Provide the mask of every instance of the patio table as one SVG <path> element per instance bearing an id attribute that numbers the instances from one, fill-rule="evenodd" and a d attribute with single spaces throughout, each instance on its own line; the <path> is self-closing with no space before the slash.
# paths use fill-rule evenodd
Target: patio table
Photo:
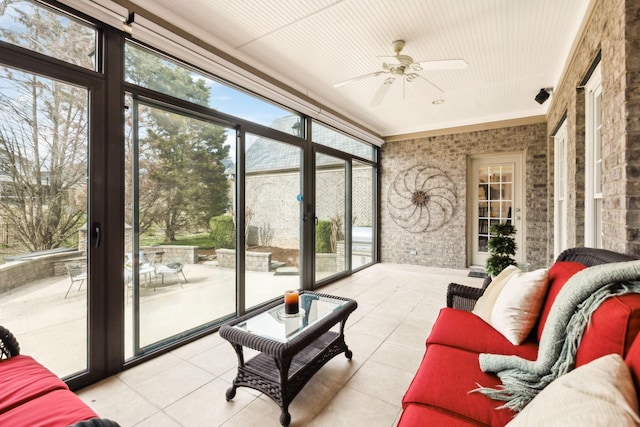
<path id="1" fill-rule="evenodd" d="M 281 409 L 280 423 L 284 426 L 289 425 L 291 418 L 288 409 L 290 403 L 314 374 L 332 358 L 342 353 L 350 360 L 353 354 L 344 341 L 344 329 L 347 318 L 357 307 L 357 303 L 353 300 L 336 296 L 306 291 L 300 291 L 300 312 L 294 316 L 284 314 L 284 303 L 280 301 L 273 302 L 255 312 L 236 319 L 222 326 L 219 332 L 221 336 L 230 342 L 236 352 L 238 359 L 238 371 L 232 385 L 225 394 L 228 401 L 234 398 L 238 387 L 249 387 L 264 393 L 277 403 Z M 243 346 L 261 352 L 250 360 L 244 361 Z"/>

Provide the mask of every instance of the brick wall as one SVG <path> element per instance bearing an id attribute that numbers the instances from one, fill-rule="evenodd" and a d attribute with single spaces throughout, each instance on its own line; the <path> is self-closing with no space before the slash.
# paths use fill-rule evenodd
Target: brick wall
<path id="1" fill-rule="evenodd" d="M 380 241 L 381 261 L 453 268 L 466 268 L 469 263 L 467 256 L 467 221 L 466 204 L 467 182 L 467 159 L 471 155 L 512 152 L 525 152 L 525 166 L 526 195 L 524 202 L 527 210 L 525 259 L 531 264 L 532 268 L 545 263 L 546 249 L 547 219 L 546 123 L 525 125 L 390 142 L 383 144 L 381 155 L 381 198 L 379 203 L 381 212 L 381 236 Z M 396 174 L 415 165 L 422 166 L 434 166 L 443 170 L 456 185 L 458 205 L 453 217 L 443 228 L 420 233 L 411 233 L 398 226 L 390 217 L 387 203 L 390 186 Z M 417 255 L 410 254 L 410 249 L 416 249 Z"/>
<path id="2" fill-rule="evenodd" d="M 550 212 L 548 220 L 548 251 L 553 254 L 553 140 L 551 136 L 564 117 L 567 121 L 569 162 L 568 179 L 569 200 L 568 209 L 568 233 L 570 246 L 584 246 L 585 172 L 585 92 L 579 88 L 600 50 L 601 57 L 603 124 L 602 139 L 603 173 L 602 177 L 603 207 L 602 241 L 605 248 L 621 252 L 640 254 L 640 121 L 640 32 L 640 2 L 633 0 L 597 0 L 582 36 L 577 45 L 559 85 L 555 88 L 547 118 L 549 176 L 548 180 Z"/>
<path id="3" fill-rule="evenodd" d="M 300 192 L 300 174 L 296 172 L 274 172 L 276 173 L 248 175 L 246 179 L 247 208 L 251 210 L 250 230 L 248 240 L 249 245 L 277 246 L 284 248 L 298 248 L 300 240 L 300 202 L 296 199 Z M 343 214 L 345 207 L 345 169 L 326 168 L 318 171 L 316 175 L 316 216 L 322 220 L 327 220 L 337 214 Z M 353 167 L 353 194 L 352 198 L 354 226 L 369 226 L 373 225 L 372 202 L 372 167 L 357 167 Z M 267 240 L 260 236 L 271 236 Z M 345 225 L 344 216 L 341 224 Z"/>
<path id="4" fill-rule="evenodd" d="M 624 227 L 620 227 L 624 232 L 624 245 L 627 252 L 640 255 L 640 1 L 627 1 L 626 6 L 625 29 L 625 46 L 626 67 L 625 86 L 626 106 L 625 110 L 626 116 L 626 143 L 621 157 L 625 166 L 626 178 L 626 191 L 624 200 L 625 210 L 625 220 Z"/>

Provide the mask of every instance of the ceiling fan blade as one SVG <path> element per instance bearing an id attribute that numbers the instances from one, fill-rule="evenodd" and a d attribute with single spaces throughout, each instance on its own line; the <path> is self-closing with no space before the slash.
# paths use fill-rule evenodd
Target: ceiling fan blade
<path id="1" fill-rule="evenodd" d="M 427 61 L 416 63 L 424 70 L 430 71 L 437 70 L 446 70 L 467 69 L 468 64 L 465 60 L 461 59 L 450 59 L 446 60 L 441 60 Z"/>
<path id="2" fill-rule="evenodd" d="M 378 71 L 376 72 L 367 74 L 356 77 L 334 84 L 333 87 L 340 87 L 349 83 L 365 79 L 371 77 L 376 77 L 380 75 L 381 74 L 385 73 L 385 71 Z"/>
<path id="3" fill-rule="evenodd" d="M 388 77 L 380 87 L 374 96 L 371 101 L 370 106 L 374 107 L 379 105 L 385 97 L 394 81 L 395 81 L 395 77 Z"/>

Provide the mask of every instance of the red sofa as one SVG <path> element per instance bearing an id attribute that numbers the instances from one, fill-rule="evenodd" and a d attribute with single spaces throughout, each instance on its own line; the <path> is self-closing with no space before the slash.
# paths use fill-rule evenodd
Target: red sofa
<path id="1" fill-rule="evenodd" d="M 97 414 L 68 388 L 66 384 L 50 371 L 31 357 L 19 354 L 19 346 L 14 336 L 6 329 L 0 326 L 0 426 L 23 427 L 63 427 L 72 425 L 76 427 L 100 426 L 105 427 L 118 427 L 118 423 L 105 419 L 100 419 Z"/>
<path id="2" fill-rule="evenodd" d="M 497 376 L 480 370 L 479 353 L 515 355 L 531 360 L 536 360 L 539 341 L 552 305 L 560 289 L 573 274 L 589 266 L 605 262 L 627 261 L 635 258 L 613 252 L 583 248 L 574 248 L 562 254 L 549 270 L 549 283 L 544 303 L 536 325 L 525 342 L 520 345 L 514 345 L 487 323 L 471 312 L 451 307 L 442 309 L 426 342 L 426 350 L 422 361 L 402 401 L 403 410 L 398 426 L 504 426 L 517 414 L 508 409 L 496 409 L 505 402 L 493 400 L 481 393 L 469 393 L 480 385 L 494 388 L 502 384 Z M 640 294 L 628 294 L 609 298 L 596 310 L 579 346 L 576 357 L 576 368 L 602 356 L 613 353 L 626 356 L 640 328 Z M 634 359 L 636 370 L 640 364 L 640 349 Z M 640 341 L 635 346 L 640 348 Z"/>

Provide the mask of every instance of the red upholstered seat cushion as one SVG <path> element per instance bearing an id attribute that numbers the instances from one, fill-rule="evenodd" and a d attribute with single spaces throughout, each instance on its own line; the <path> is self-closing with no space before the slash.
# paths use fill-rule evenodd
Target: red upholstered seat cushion
<path id="1" fill-rule="evenodd" d="M 640 329 L 640 294 L 629 294 L 617 297 L 613 297 L 603 302 L 601 306 L 594 312 L 590 323 L 579 346 L 576 356 L 576 366 L 580 366 L 607 354 L 616 353 L 625 357 Z"/>
<path id="2" fill-rule="evenodd" d="M 428 406 L 417 404 L 410 404 L 403 412 L 397 427 L 414 426 L 436 426 L 459 427 L 469 427 L 486 426 L 483 424 L 479 423 L 461 418 L 458 414 L 448 414 Z"/>
<path id="3" fill-rule="evenodd" d="M 537 358 L 538 344 L 530 339 L 517 346 L 512 343 L 490 325 L 473 313 L 452 308 L 442 308 L 427 341 L 427 345 L 434 343 L 463 349 L 479 353 L 490 353 L 512 355 L 517 355 L 532 360 Z"/>
<path id="4" fill-rule="evenodd" d="M 50 392 L 34 399 L 26 402 L 4 413 L 0 414 L 0 426 L 23 427 L 65 427 L 81 421 L 97 417 L 97 414 L 93 411 L 81 400 L 69 390 L 58 389 Z"/>
<path id="5" fill-rule="evenodd" d="M 51 372 L 36 361 L 32 357 L 24 355 L 19 355 L 8 359 L 0 361 L 0 414 L 34 398 L 50 392 L 54 390 L 68 390 L 67 385 Z"/>
<path id="6" fill-rule="evenodd" d="M 496 387 L 501 381 L 494 375 L 485 373 L 480 370 L 477 353 L 437 344 L 429 344 L 422 362 L 403 399 L 403 409 L 408 407 L 410 403 L 417 403 L 426 405 L 436 408 L 440 408 L 441 412 L 460 414 L 463 419 L 473 420 L 477 423 L 494 426 L 503 426 L 513 418 L 514 413 L 507 409 L 495 409 L 505 403 L 493 400 L 478 392 L 468 393 L 480 385 L 488 387 Z"/>
<path id="7" fill-rule="evenodd" d="M 587 268 L 582 264 L 575 262 L 565 261 L 567 262 L 557 262 L 553 264 L 549 270 L 549 283 L 546 297 L 541 310 L 537 328 L 537 333 L 536 337 L 538 342 L 539 342 L 552 305 L 558 294 L 569 278 L 579 271 Z"/>

